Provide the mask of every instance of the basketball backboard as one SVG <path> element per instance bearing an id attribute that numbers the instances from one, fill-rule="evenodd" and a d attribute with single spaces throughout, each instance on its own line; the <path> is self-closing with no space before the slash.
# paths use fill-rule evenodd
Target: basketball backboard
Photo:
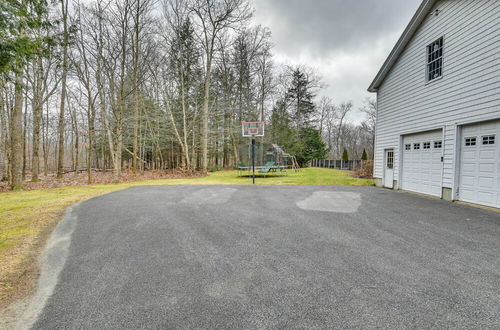
<path id="1" fill-rule="evenodd" d="M 264 135 L 264 122 L 242 122 L 242 136 L 245 137 L 263 137 Z"/>

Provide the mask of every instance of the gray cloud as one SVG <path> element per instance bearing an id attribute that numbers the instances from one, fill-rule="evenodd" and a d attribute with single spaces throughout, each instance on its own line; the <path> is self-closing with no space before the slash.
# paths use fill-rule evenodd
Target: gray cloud
<path id="1" fill-rule="evenodd" d="M 256 16 L 271 27 L 275 40 L 279 43 L 278 47 L 282 50 L 293 51 L 300 47 L 311 47 L 311 53 L 328 53 L 338 51 L 351 51 L 365 47 L 384 37 L 386 33 L 391 33 L 395 30 L 399 31 L 402 27 L 406 25 L 420 2 L 420 0 L 366 0 L 362 1 L 356 0 L 314 0 L 310 1 L 298 0 L 255 0 Z"/>
<path id="2" fill-rule="evenodd" d="M 325 82 L 328 86 L 322 94 L 328 95 L 338 101 L 353 100 L 358 108 L 364 98 L 371 95 L 365 91 L 369 84 L 419 5 L 422 0 L 310 0 L 254 0 L 255 12 L 255 22 L 268 26 L 273 33 L 274 51 L 278 62 L 291 63 L 304 63 L 315 67 L 322 75 Z M 352 119 L 361 120 L 360 114 L 356 113 Z"/>

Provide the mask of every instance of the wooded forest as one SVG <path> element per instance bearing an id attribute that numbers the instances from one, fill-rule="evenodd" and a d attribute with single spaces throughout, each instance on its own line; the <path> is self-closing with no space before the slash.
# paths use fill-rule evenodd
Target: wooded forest
<path id="1" fill-rule="evenodd" d="M 24 180 L 38 181 L 44 176 L 55 174 L 59 178 L 76 171 L 86 171 L 88 183 L 93 183 L 93 172 L 100 170 L 112 170 L 114 182 L 119 182 L 123 171 L 139 172 L 156 169 L 179 169 L 204 172 L 238 166 L 241 162 L 241 153 L 249 142 L 241 136 L 241 121 L 266 121 L 266 136 L 259 142 L 280 144 L 304 166 L 309 160 L 328 157 L 340 159 L 345 148 L 352 159 L 360 159 L 364 149 L 372 156 L 376 105 L 373 100 L 367 100 L 360 110 L 366 113 L 366 120 L 357 126 L 347 119 L 354 106 L 351 102 L 328 97 L 319 97 L 324 86 L 319 74 L 305 63 L 298 65 L 282 65 L 274 62 L 272 35 L 268 28 L 253 23 L 253 8 L 248 0 L 95 0 L 3 0 L 0 4 L 0 178 L 9 182 L 12 189 L 20 189 Z"/>

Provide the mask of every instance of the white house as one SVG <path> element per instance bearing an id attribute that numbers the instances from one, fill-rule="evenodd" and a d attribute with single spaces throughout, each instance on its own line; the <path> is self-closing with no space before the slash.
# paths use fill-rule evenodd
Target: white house
<path id="1" fill-rule="evenodd" d="M 500 208 L 500 0 L 424 0 L 368 89 L 371 93 L 376 91 L 378 104 L 375 145 L 375 163 L 374 174 L 377 185 L 421 193 L 451 200 L 458 200 Z"/>

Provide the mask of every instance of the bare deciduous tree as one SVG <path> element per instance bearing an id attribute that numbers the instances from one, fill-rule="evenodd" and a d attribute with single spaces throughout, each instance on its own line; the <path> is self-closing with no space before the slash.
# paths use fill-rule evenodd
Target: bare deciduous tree
<path id="1" fill-rule="evenodd" d="M 247 0 L 192 0 L 191 9 L 195 14 L 198 19 L 197 22 L 199 26 L 201 39 L 204 51 L 205 68 L 204 73 L 203 96 L 202 127 L 202 169 L 205 173 L 208 168 L 208 144 L 209 122 L 210 100 L 210 91 L 212 75 L 212 67 L 217 39 L 227 30 L 236 28 L 242 23 L 248 20 L 252 14 Z"/>
<path id="2" fill-rule="evenodd" d="M 68 10 L 68 0 L 60 0 L 61 8 L 61 13 L 63 25 L 62 49 L 62 60 L 61 91 L 59 113 L 58 130 L 59 134 L 58 143 L 57 174 L 57 179 L 62 179 L 64 172 L 64 143 L 65 131 L 64 133 L 65 125 L 65 109 L 67 90 L 68 57 L 69 39 Z"/>

